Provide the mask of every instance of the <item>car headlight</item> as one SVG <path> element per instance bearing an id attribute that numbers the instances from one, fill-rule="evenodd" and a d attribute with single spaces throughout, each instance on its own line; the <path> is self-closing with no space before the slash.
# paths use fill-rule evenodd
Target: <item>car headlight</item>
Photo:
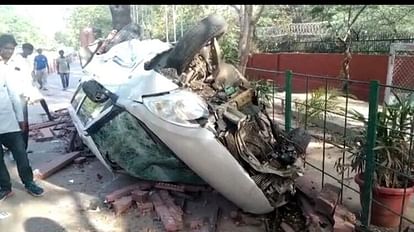
<path id="1" fill-rule="evenodd" d="M 199 96 L 194 93 L 187 91 L 183 90 L 179 90 L 165 95 L 153 97 L 144 98 L 143 101 L 145 106 L 153 113 L 162 119 L 167 121 L 181 126 L 192 127 L 197 127 L 201 125 L 197 124 L 194 120 L 202 118 L 207 118 L 209 114 L 208 110 L 207 105 Z"/>

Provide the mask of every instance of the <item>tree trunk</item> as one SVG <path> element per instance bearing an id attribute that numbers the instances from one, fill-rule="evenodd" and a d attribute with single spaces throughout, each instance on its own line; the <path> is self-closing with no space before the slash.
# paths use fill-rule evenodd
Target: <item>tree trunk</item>
<path id="1" fill-rule="evenodd" d="M 164 15 L 165 23 L 165 33 L 166 41 L 168 44 L 169 40 L 169 34 L 168 19 L 168 7 L 169 6 L 165 5 L 165 11 Z"/>
<path id="2" fill-rule="evenodd" d="M 117 30 L 117 31 L 121 30 L 124 26 L 132 22 L 131 15 L 131 10 L 130 5 L 110 5 L 110 10 L 112 17 L 112 23 L 113 29 Z"/>
<path id="3" fill-rule="evenodd" d="M 239 71 L 244 75 L 247 62 L 249 53 L 251 36 L 251 30 L 250 21 L 252 14 L 252 6 L 250 5 L 243 5 L 245 6 L 241 6 L 241 14 L 239 18 L 240 22 L 240 28 L 239 51 Z"/>
<path id="4" fill-rule="evenodd" d="M 263 10 L 263 5 L 260 9 L 258 14 L 253 18 L 253 5 L 241 5 L 239 9 L 235 7 L 238 12 L 239 16 L 240 34 L 239 38 L 238 51 L 239 65 L 238 70 L 244 75 L 250 52 L 250 48 L 253 40 L 253 33 L 255 29 L 255 26 Z"/>

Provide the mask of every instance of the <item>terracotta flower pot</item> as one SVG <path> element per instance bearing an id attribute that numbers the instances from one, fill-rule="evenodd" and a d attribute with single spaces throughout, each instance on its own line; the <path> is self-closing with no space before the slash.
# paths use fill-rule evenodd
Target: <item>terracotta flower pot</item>
<path id="1" fill-rule="evenodd" d="M 377 186 L 374 187 L 373 192 L 373 199 L 397 213 L 401 213 L 403 200 L 405 198 L 404 212 L 409 202 L 409 198 L 410 198 L 414 191 L 414 187 L 412 183 L 407 187 L 404 196 L 404 188 L 388 188 Z M 378 204 L 375 202 L 372 203 L 371 218 L 371 224 L 382 227 L 393 228 L 399 226 L 400 222 L 400 217 L 394 213 Z M 362 192 L 364 183 L 363 178 L 363 173 L 355 175 L 355 182 L 359 185 L 360 191 L 360 200 L 362 197 Z M 362 199 L 361 202 L 362 205 Z"/>

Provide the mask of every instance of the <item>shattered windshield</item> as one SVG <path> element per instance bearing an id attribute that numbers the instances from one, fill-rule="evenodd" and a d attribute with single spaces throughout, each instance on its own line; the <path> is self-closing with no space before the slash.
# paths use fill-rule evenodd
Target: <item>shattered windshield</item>
<path id="1" fill-rule="evenodd" d="M 91 135 L 98 148 L 103 156 L 115 162 L 129 173 L 136 177 L 148 180 L 152 180 L 170 182 L 179 182 L 193 184 L 200 184 L 205 183 L 181 161 L 165 146 L 160 142 L 154 142 L 155 138 L 148 133 L 137 119 L 127 112 L 124 111 L 108 122 L 99 130 Z"/>

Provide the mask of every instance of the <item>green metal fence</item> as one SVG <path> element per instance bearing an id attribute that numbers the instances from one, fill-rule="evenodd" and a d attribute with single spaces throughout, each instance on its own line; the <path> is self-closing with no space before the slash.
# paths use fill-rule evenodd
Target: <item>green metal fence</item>
<path id="1" fill-rule="evenodd" d="M 383 200 L 378 200 L 378 185 L 384 172 L 398 180 L 392 180 L 401 184 L 399 191 L 406 196 L 412 189 L 414 166 L 414 157 L 412 153 L 414 116 L 414 97 L 412 107 L 410 100 L 403 101 L 400 97 L 396 96 L 396 105 L 380 105 L 380 96 L 386 88 L 396 89 L 407 92 L 405 99 L 409 99 L 413 90 L 383 85 L 376 81 L 367 82 L 339 79 L 331 77 L 301 74 L 288 70 L 284 72 L 249 67 L 246 71 L 248 77 L 252 80 L 261 80 L 266 79 L 272 90 L 267 93 L 271 100 L 268 105 L 269 111 L 277 122 L 284 125 L 286 132 L 295 127 L 303 127 L 314 136 L 305 161 L 306 174 L 316 178 L 322 187 L 325 183 L 332 183 L 341 188 L 341 203 L 351 207 L 357 214 L 362 226 L 368 231 L 371 227 L 371 221 L 378 222 L 374 215 L 384 207 L 389 214 L 386 221 L 390 218 L 392 214 L 398 215 L 398 225 L 395 231 L 402 231 L 409 225 L 414 223 L 414 202 L 411 217 L 404 213 L 404 205 L 409 205 L 408 198 L 404 198 L 400 201 L 395 201 L 403 207 L 398 210 L 398 206 L 386 207 Z M 352 93 L 362 90 L 367 91 L 369 98 L 365 101 L 356 100 Z M 358 173 L 364 183 L 358 186 L 355 180 Z M 396 115 L 404 116 L 405 120 L 401 121 Z M 342 89 L 346 82 L 348 87 L 341 91 L 336 90 Z M 402 128 L 406 131 L 399 131 L 395 128 Z M 390 134 L 384 137 L 384 131 Z M 393 107 L 401 107 L 392 111 Z M 403 113 L 402 108 L 408 111 Z M 388 115 L 387 119 L 383 118 Z"/>

